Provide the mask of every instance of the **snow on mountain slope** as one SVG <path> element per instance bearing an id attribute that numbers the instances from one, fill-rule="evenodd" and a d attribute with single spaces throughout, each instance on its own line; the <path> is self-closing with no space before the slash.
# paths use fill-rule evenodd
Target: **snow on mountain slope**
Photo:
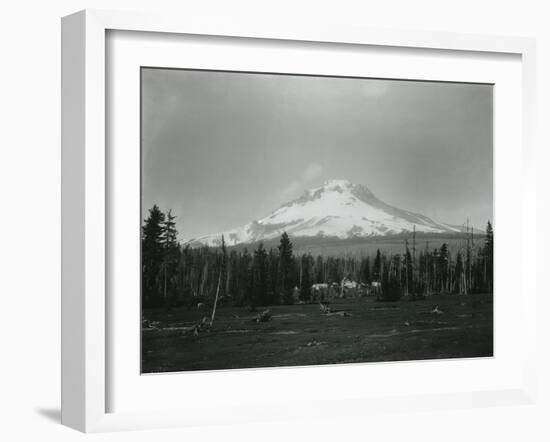
<path id="1" fill-rule="evenodd" d="M 192 245 L 206 245 L 215 246 L 220 245 L 222 232 L 227 245 L 247 243 L 276 238 L 286 231 L 292 237 L 309 237 L 320 236 L 347 239 L 357 237 L 380 236 L 412 231 L 414 226 L 418 232 L 432 233 L 461 232 L 460 228 L 435 221 L 423 215 L 396 208 L 381 201 L 365 186 L 353 184 L 346 180 L 328 180 L 323 186 L 305 191 L 301 197 L 283 205 L 266 217 L 249 223 L 239 228 L 200 237 L 188 242 Z"/>

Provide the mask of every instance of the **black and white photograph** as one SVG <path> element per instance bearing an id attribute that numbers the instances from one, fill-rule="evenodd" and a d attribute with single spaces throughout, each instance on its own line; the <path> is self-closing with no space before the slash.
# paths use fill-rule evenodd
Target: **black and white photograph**
<path id="1" fill-rule="evenodd" d="M 3 3 L 2 136 L 2 296 L 1 441 L 84 441 L 90 436 L 105 442 L 273 442 L 290 441 L 461 442 L 482 440 L 540 442 L 550 441 L 550 345 L 548 280 L 550 159 L 550 81 L 550 28 L 546 2 L 467 1 L 448 5 L 432 0 L 382 2 L 290 0 L 223 0 L 139 2 L 126 0 L 53 1 L 22 0 Z"/>
<path id="2" fill-rule="evenodd" d="M 141 67 L 141 373 L 152 373 L 467 358 L 493 357 L 493 85 L 487 84 L 246 72 L 194 70 Z"/>

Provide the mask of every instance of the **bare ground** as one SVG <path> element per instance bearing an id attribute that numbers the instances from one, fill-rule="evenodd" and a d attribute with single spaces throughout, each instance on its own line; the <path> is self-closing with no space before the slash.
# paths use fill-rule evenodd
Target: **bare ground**
<path id="1" fill-rule="evenodd" d="M 142 329 L 142 369 L 144 373 L 177 371 L 329 364 L 471 357 L 489 357 L 493 355 L 493 298 L 491 294 L 465 296 L 453 295 L 435 295 L 421 301 L 377 302 L 371 298 L 344 299 L 332 304 L 331 309 L 348 311 L 352 316 L 324 316 L 317 304 L 269 307 L 273 314 L 272 321 L 258 324 L 252 320 L 253 315 L 244 308 L 228 307 L 218 308 L 212 329 L 201 331 L 197 337 L 187 332 L 188 326 L 211 314 L 209 309 L 190 309 L 184 308 L 144 310 L 144 318 L 154 325 Z"/>

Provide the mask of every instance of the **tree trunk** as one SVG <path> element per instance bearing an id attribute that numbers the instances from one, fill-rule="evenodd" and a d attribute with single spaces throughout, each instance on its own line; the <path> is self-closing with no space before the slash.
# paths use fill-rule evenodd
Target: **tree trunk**
<path id="1" fill-rule="evenodd" d="M 212 325 L 214 321 L 216 310 L 218 299 L 220 288 L 221 281 L 222 271 L 220 270 L 217 287 L 215 299 L 212 312 L 210 324 L 212 327 Z"/>

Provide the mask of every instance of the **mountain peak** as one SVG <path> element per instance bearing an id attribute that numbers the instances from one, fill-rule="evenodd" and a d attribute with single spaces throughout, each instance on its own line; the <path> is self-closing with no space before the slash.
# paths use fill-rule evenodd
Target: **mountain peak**
<path id="1" fill-rule="evenodd" d="M 437 222 L 423 215 L 394 207 L 380 200 L 363 184 L 354 184 L 346 179 L 329 179 L 320 187 L 306 190 L 299 198 L 284 204 L 262 219 L 253 221 L 241 227 L 225 232 L 226 243 L 232 245 L 276 238 L 285 232 L 295 237 L 335 237 L 343 239 L 395 234 L 413 230 L 413 225 L 417 232 L 435 233 L 459 231 L 452 226 Z M 218 245 L 222 232 L 213 235 L 209 235 L 190 241 L 199 244 Z"/>
<path id="2" fill-rule="evenodd" d="M 355 184 L 346 179 L 331 179 L 326 181 L 320 189 L 309 190 L 305 191 L 307 195 L 315 193 L 315 190 L 323 192 L 324 191 L 334 191 L 342 193 L 347 191 L 354 197 L 368 204 L 376 204 L 380 203 L 371 190 L 366 186 L 362 184 Z"/>
<path id="3" fill-rule="evenodd" d="M 326 181 L 325 182 L 323 186 L 323 187 L 328 188 L 332 188 L 339 187 L 348 188 L 353 186 L 353 185 L 349 180 L 345 179 L 330 179 Z"/>

